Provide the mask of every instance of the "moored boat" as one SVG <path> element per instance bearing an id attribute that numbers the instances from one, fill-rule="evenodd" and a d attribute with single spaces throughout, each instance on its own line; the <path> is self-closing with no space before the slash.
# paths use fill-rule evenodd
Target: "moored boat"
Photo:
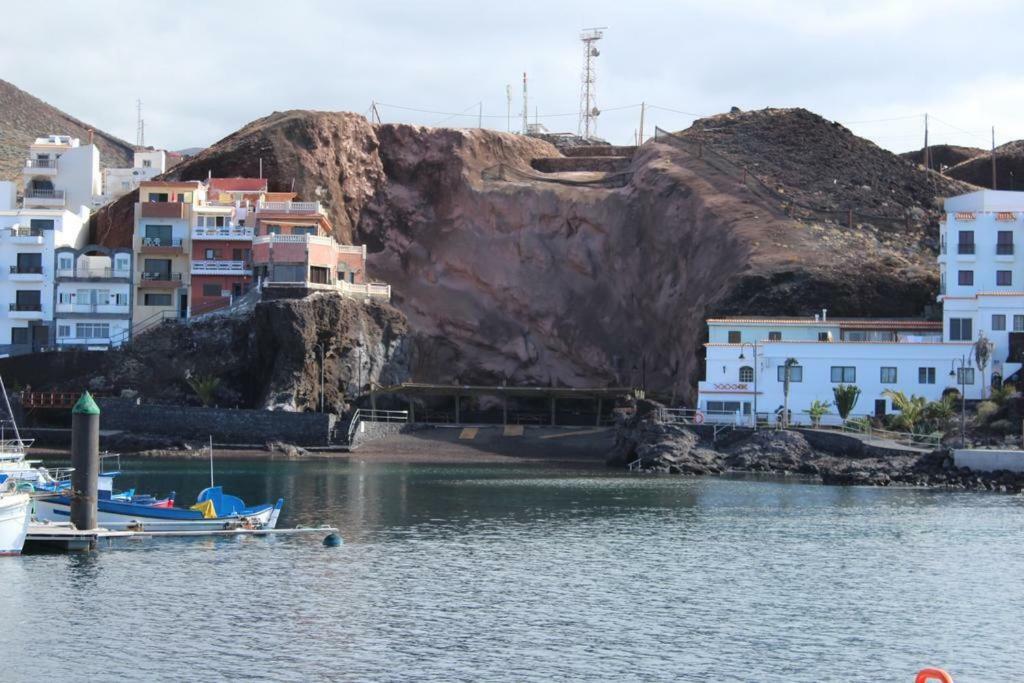
<path id="1" fill-rule="evenodd" d="M 0 555 L 17 555 L 21 554 L 27 532 L 31 514 L 31 498 L 27 493 L 20 491 L 16 481 L 4 475 L 0 475 L 3 479 L 0 485 Z"/>

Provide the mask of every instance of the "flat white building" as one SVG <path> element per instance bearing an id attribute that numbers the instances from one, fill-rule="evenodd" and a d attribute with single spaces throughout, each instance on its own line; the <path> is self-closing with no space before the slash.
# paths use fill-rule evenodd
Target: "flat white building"
<path id="1" fill-rule="evenodd" d="M 68 246 L 81 247 L 86 241 L 88 212 L 83 206 L 80 214 L 63 209 L 0 208 L 0 312 L 0 354 L 6 355 L 40 349 L 53 344 L 54 253 L 57 247 Z"/>
<path id="2" fill-rule="evenodd" d="M 138 188 L 141 182 L 150 180 L 166 171 L 167 167 L 167 153 L 163 150 L 146 149 L 134 151 L 132 168 L 108 168 L 103 171 L 103 199 L 106 203 Z"/>
<path id="3" fill-rule="evenodd" d="M 893 408 L 881 394 L 887 388 L 938 400 L 946 389 L 963 389 L 966 399 L 983 399 L 988 386 L 1006 382 L 1020 383 L 1024 366 L 1024 254 L 1016 246 L 1024 243 L 1024 192 L 983 190 L 947 199 L 944 204 L 946 215 L 940 226 L 940 291 L 937 299 L 943 306 L 942 323 L 919 320 L 826 320 L 824 314 L 811 318 L 727 318 L 710 320 L 704 380 L 699 385 L 698 407 L 718 419 L 731 419 L 733 415 L 772 415 L 784 404 L 782 366 L 789 357 L 798 363 L 792 372 L 789 405 L 793 420 L 807 420 L 805 412 L 814 400 L 834 403 L 833 387 L 839 384 L 856 384 L 862 392 L 854 414 L 885 414 Z M 986 369 L 975 367 L 974 345 L 983 338 L 991 342 L 991 359 Z M 834 411 L 825 421 L 838 421 Z"/>
<path id="4" fill-rule="evenodd" d="M 30 147 L 23 171 L 24 189 L 23 207 L 27 208 L 64 209 L 79 213 L 82 207 L 94 207 L 102 189 L 102 180 L 100 172 L 100 156 L 98 148 L 94 144 L 81 145 L 79 139 L 64 135 L 50 135 L 37 138 Z"/>
<path id="5" fill-rule="evenodd" d="M 55 344 L 59 347 L 82 347 L 92 349 L 102 349 L 117 346 L 130 339 L 133 285 L 132 269 L 133 257 L 130 249 L 110 249 L 96 245 L 88 245 L 80 249 L 68 246 L 55 249 L 54 326 L 56 335 Z"/>

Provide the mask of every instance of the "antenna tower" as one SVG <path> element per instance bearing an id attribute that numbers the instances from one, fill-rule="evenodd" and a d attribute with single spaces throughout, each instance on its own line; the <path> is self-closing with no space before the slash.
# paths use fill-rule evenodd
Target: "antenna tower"
<path id="1" fill-rule="evenodd" d="M 144 147 L 144 121 L 142 117 L 142 106 L 141 99 L 137 99 L 137 136 L 136 145 L 140 147 Z"/>
<path id="2" fill-rule="evenodd" d="M 528 107 L 527 84 L 527 75 L 525 71 L 523 74 L 523 92 L 522 127 L 522 134 L 526 135 L 529 131 L 528 120 Z"/>
<path id="3" fill-rule="evenodd" d="M 584 46 L 584 60 L 581 78 L 580 108 L 579 115 L 578 133 L 586 138 L 590 137 L 592 132 L 596 132 L 596 121 L 601 111 L 596 107 L 596 66 L 594 61 L 600 53 L 595 44 L 603 38 L 603 31 L 608 27 L 595 27 L 581 30 L 580 39 Z"/>

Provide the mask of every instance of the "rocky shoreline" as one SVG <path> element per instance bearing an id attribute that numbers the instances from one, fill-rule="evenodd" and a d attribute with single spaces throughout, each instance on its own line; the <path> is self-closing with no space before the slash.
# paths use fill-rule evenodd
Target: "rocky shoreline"
<path id="1" fill-rule="evenodd" d="M 1024 487 L 1024 474 L 1005 471 L 995 472 L 976 472 L 955 466 L 951 452 L 944 449 L 925 453 L 845 449 L 814 445 L 799 431 L 766 430 L 755 432 L 747 430 L 727 432 L 716 444 L 704 438 L 692 427 L 661 422 L 656 404 L 642 401 L 634 415 L 620 415 L 617 421 L 614 447 L 608 465 L 625 467 L 631 464 L 640 471 L 689 475 L 713 475 L 735 472 L 798 474 L 816 477 L 824 484 L 839 485 L 904 486 L 1019 493 Z"/>

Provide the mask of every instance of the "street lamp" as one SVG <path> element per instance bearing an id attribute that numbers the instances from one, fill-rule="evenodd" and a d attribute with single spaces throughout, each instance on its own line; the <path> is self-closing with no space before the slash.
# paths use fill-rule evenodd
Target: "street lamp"
<path id="1" fill-rule="evenodd" d="M 745 360 L 745 356 L 743 352 L 744 348 L 749 345 L 752 349 L 753 361 L 753 383 L 754 387 L 753 406 L 753 424 L 755 431 L 757 428 L 757 417 L 758 419 L 757 403 L 758 389 L 757 391 L 758 373 L 758 351 L 756 343 L 748 342 L 742 342 L 739 356 L 739 360 Z"/>
<path id="2" fill-rule="evenodd" d="M 959 376 L 961 399 L 961 448 L 965 448 L 965 430 L 966 374 L 965 369 L 973 369 L 971 365 L 969 355 L 964 355 L 958 360 L 954 358 L 951 362 L 950 378 Z M 956 366 L 959 361 L 959 367 Z"/>

